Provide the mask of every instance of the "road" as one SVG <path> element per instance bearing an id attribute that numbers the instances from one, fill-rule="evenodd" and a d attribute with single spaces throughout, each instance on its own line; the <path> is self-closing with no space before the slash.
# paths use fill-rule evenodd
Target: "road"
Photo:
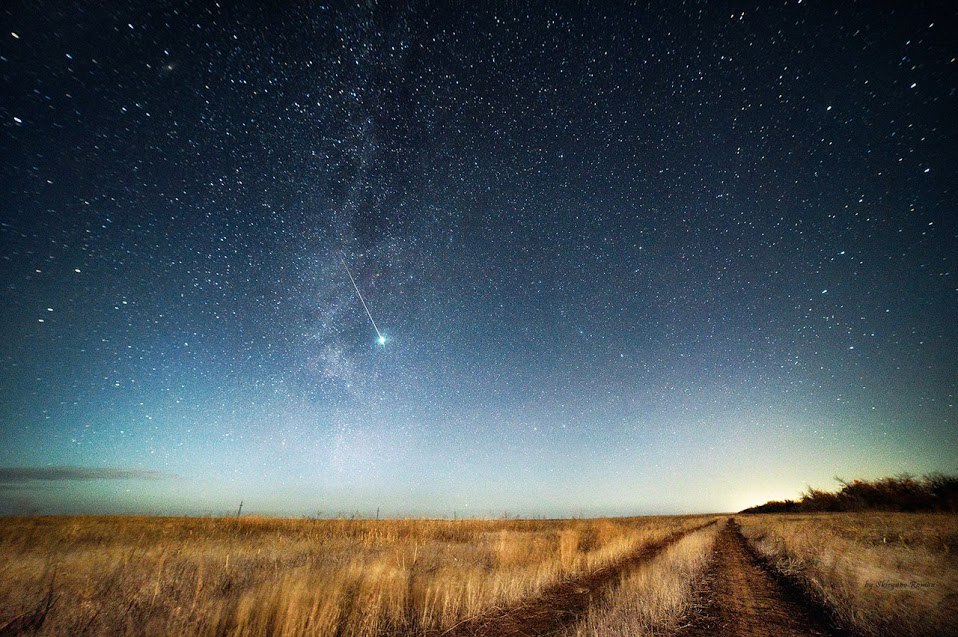
<path id="1" fill-rule="evenodd" d="M 830 628 L 824 614 L 766 569 L 749 549 L 735 521 L 730 519 L 720 532 L 716 542 L 714 560 L 708 574 L 703 612 L 686 628 L 679 633 L 680 637 L 730 637 L 734 636 L 779 637 L 835 636 L 839 634 Z"/>

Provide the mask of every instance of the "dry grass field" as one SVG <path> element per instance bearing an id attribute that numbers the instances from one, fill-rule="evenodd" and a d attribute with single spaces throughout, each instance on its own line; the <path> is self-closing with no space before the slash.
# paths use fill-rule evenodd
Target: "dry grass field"
<path id="1" fill-rule="evenodd" d="M 576 520 L 295 520 L 264 518 L 41 517 L 0 519 L 0 635 L 288 635 L 465 637 L 475 635 L 559 635 L 563 637 L 789 635 L 831 634 L 925 636 L 956 635 L 952 619 L 958 615 L 958 518 L 952 514 L 868 513 L 818 513 L 671 517 Z"/>
<path id="2" fill-rule="evenodd" d="M 609 568 L 647 545 L 705 523 L 705 518 L 685 517 L 544 521 L 337 520 L 229 519 L 118 517 L 41 517 L 0 519 L 0 624 L 19 630 L 41 622 L 37 634 L 60 635 L 224 635 L 349 635 L 440 634 L 472 618 L 527 601 L 561 582 Z"/>
<path id="3" fill-rule="evenodd" d="M 865 512 L 737 516 L 745 536 L 758 553 L 830 610 L 839 624 L 858 636 L 891 635 L 905 637 L 957 635 L 958 628 L 958 515 L 943 513 Z"/>

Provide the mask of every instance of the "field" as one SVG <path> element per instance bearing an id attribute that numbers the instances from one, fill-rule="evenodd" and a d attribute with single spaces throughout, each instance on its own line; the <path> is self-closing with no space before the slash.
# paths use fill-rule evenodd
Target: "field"
<path id="1" fill-rule="evenodd" d="M 956 616 L 958 517 L 946 514 L 839 514 L 656 517 L 582 520 L 294 520 L 263 518 L 34 517 L 0 519 L 0 634 L 77 635 L 448 635 L 560 635 L 567 637 L 614 635 L 955 635 L 949 619 Z"/>

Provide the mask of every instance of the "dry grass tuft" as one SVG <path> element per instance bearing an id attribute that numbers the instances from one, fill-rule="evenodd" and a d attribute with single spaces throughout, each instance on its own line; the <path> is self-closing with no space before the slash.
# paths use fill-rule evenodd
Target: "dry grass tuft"
<path id="1" fill-rule="evenodd" d="M 592 608 L 584 619 L 565 633 L 567 637 L 635 637 L 673 633 L 690 610 L 696 587 L 701 581 L 711 558 L 719 525 L 712 524 L 683 538 L 668 548 L 659 556 L 629 573 L 624 573 L 618 587 L 609 593 L 606 599 Z"/>

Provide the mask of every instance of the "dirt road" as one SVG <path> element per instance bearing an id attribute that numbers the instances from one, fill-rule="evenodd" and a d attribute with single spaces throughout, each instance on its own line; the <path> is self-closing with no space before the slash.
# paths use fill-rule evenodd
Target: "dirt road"
<path id="1" fill-rule="evenodd" d="M 716 539 L 714 562 L 709 570 L 706 587 L 702 594 L 702 611 L 678 633 L 678 637 L 806 637 L 816 636 L 843 637 L 831 628 L 824 614 L 766 570 L 749 549 L 734 520 L 728 520 Z M 665 548 L 689 532 L 682 532 L 650 545 L 608 568 L 556 585 L 538 597 L 513 607 L 500 609 L 481 617 L 474 618 L 444 633 L 442 637 L 469 637 L 480 636 L 512 637 L 538 635 L 553 635 L 580 620 L 607 589 L 617 583 L 622 574 L 653 558 Z"/>
<path id="2" fill-rule="evenodd" d="M 735 520 L 730 520 L 717 538 L 715 561 L 709 572 L 704 611 L 691 625 L 679 633 L 680 637 L 782 637 L 835 636 L 840 634 L 831 629 L 822 613 L 810 605 L 762 567 L 748 548 Z"/>

